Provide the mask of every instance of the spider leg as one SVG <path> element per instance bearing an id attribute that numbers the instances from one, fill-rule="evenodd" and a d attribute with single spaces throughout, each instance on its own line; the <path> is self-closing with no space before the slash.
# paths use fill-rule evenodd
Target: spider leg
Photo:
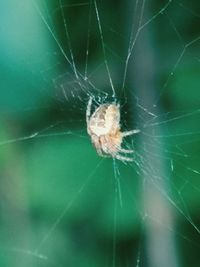
<path id="1" fill-rule="evenodd" d="M 100 148 L 96 148 L 97 152 L 98 155 L 105 158 L 111 157 L 108 155 L 103 153 L 103 152 Z"/>
<path id="2" fill-rule="evenodd" d="M 92 97 L 90 96 L 87 106 L 86 113 L 86 119 L 87 125 L 89 123 L 89 119 L 91 114 L 91 109 L 92 101 Z"/>
<path id="3" fill-rule="evenodd" d="M 96 147 L 97 153 L 99 156 L 104 157 L 105 157 L 105 156 L 100 148 Z"/>
<path id="4" fill-rule="evenodd" d="M 132 158 L 120 155 L 121 154 L 112 153 L 112 151 L 107 152 L 114 158 L 115 158 L 121 161 L 126 161 L 131 162 L 135 160 Z M 122 147 L 117 147 L 117 149 L 119 152 L 126 153 L 131 153 L 135 152 L 133 150 L 129 150 L 121 148 Z"/>
<path id="5" fill-rule="evenodd" d="M 119 148 L 118 150 L 123 153 L 134 153 L 134 150 L 128 149 Z"/>
<path id="6" fill-rule="evenodd" d="M 116 154 L 113 154 L 112 149 L 115 148 L 113 149 L 123 153 L 134 153 L 134 150 L 121 148 L 121 146 L 114 145 L 110 147 L 111 149 L 110 151 L 110 148 L 107 152 L 107 153 L 112 155 L 112 157 L 116 157 L 116 155 L 119 155 L 115 153 Z M 103 136 L 103 138 L 107 143 L 107 139 L 106 136 Z"/>
<path id="7" fill-rule="evenodd" d="M 132 158 L 128 158 L 130 157 L 123 156 L 119 154 L 117 154 L 113 157 L 121 161 L 133 162 L 135 160 Z"/>
<path id="8" fill-rule="evenodd" d="M 124 137 L 136 134 L 140 132 L 140 130 L 138 129 L 136 129 L 134 130 L 122 132 L 122 136 Z"/>
<path id="9" fill-rule="evenodd" d="M 95 148 L 96 148 L 97 154 L 101 157 L 111 157 L 109 155 L 105 154 L 106 153 L 102 150 L 100 142 L 98 139 L 98 138 L 94 139 L 93 138 L 92 142 Z"/>

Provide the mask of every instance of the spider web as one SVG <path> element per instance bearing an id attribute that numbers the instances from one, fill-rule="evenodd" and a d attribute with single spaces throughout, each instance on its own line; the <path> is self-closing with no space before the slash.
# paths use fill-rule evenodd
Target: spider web
<path id="1" fill-rule="evenodd" d="M 189 266 L 193 260 L 194 266 L 199 266 L 199 247 L 200 227 L 198 206 L 200 189 L 199 180 L 200 171 L 199 166 L 200 115 L 199 94 L 199 56 L 200 34 L 199 29 L 200 11 L 196 2 L 176 1 L 122 1 L 118 3 L 114 1 L 38 1 L 21 3 L 11 0 L 3 4 L 1 29 L 2 39 L 1 51 L 4 77 L 2 81 L 0 146 L 1 150 L 1 227 L 0 264 L 6 266 Z M 139 133 L 124 140 L 123 147 L 134 149 L 133 162 L 127 163 L 107 158 L 100 158 L 92 146 L 86 131 L 85 113 L 89 97 L 93 98 L 93 111 L 101 104 L 114 102 L 120 104 L 122 131 L 140 129 Z"/>

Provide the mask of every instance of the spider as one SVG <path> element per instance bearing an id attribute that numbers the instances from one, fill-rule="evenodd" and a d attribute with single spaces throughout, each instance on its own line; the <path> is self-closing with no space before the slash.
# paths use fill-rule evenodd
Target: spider
<path id="1" fill-rule="evenodd" d="M 133 161 L 134 158 L 121 155 L 120 153 L 130 154 L 135 151 L 129 149 L 125 149 L 121 147 L 122 143 L 124 137 L 132 135 L 137 133 L 141 130 L 133 130 L 129 131 L 121 132 L 120 125 L 120 106 L 114 103 L 110 104 L 111 103 L 102 104 L 96 109 L 91 116 L 92 97 L 88 101 L 86 113 L 87 131 L 91 138 L 92 143 L 96 149 L 98 154 L 103 157 L 110 157 L 115 158 L 122 161 Z"/>

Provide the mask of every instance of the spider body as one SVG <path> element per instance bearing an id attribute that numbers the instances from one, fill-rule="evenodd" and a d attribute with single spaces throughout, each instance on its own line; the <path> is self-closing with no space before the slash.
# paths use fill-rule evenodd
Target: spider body
<path id="1" fill-rule="evenodd" d="M 123 132 L 121 132 L 120 125 L 120 107 L 114 103 L 110 104 L 109 103 L 100 105 L 94 112 L 91 116 L 91 112 L 92 98 L 90 98 L 88 102 L 86 114 L 87 127 L 87 131 L 91 138 L 91 140 L 97 151 L 100 156 L 107 157 L 112 157 L 124 161 L 133 161 L 133 158 L 124 156 L 119 153 L 133 153 L 133 150 L 125 149 L 121 147 L 123 141 L 123 137 L 139 132 L 139 130 L 135 130 Z"/>

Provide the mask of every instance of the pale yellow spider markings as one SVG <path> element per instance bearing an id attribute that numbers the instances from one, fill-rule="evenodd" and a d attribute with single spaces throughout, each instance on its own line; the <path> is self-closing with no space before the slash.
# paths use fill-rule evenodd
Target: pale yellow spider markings
<path id="1" fill-rule="evenodd" d="M 102 104 L 96 109 L 91 116 L 92 97 L 88 101 L 86 113 L 87 131 L 91 138 L 92 143 L 96 149 L 98 154 L 103 157 L 110 157 L 115 158 L 122 161 L 133 161 L 133 158 L 131 157 L 124 156 L 119 153 L 129 154 L 135 152 L 129 149 L 125 149 L 121 147 L 124 137 L 132 135 L 141 131 L 137 129 L 129 131 L 121 132 L 120 125 L 120 106 L 114 103 L 110 104 L 111 103 Z"/>

